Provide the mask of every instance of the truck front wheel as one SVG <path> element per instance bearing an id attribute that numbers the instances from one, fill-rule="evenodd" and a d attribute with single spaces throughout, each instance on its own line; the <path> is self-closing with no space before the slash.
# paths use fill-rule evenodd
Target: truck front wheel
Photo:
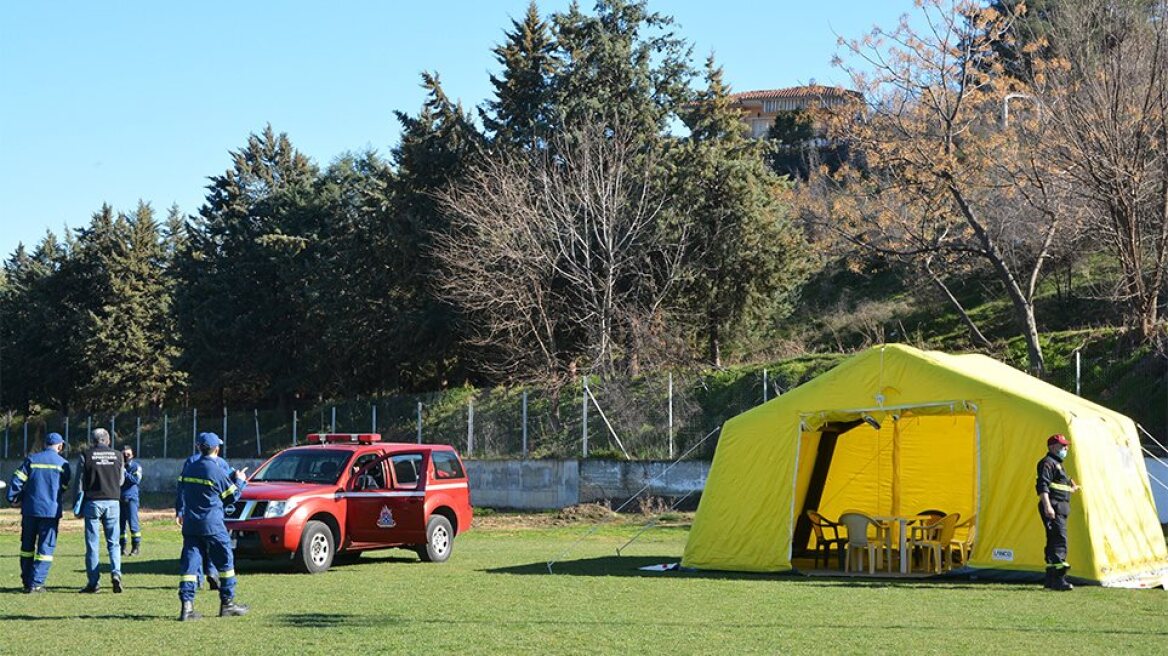
<path id="1" fill-rule="evenodd" d="M 297 567 L 300 571 L 312 574 L 323 572 L 330 568 L 335 554 L 335 542 L 331 531 L 325 523 L 315 520 L 311 520 L 306 523 L 301 537 L 299 547 L 295 557 Z"/>

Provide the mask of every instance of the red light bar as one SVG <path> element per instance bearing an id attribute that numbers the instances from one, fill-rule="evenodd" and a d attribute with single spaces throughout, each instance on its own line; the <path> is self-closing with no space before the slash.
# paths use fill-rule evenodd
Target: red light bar
<path id="1" fill-rule="evenodd" d="M 331 443 L 329 444 L 344 443 L 350 443 L 369 444 L 375 442 L 379 442 L 381 438 L 380 434 L 368 433 L 316 433 L 307 435 L 307 442 L 311 444 Z"/>

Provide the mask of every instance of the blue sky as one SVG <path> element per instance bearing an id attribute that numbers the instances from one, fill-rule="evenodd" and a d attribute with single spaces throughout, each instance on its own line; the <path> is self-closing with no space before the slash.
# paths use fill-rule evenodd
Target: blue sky
<path id="1" fill-rule="evenodd" d="M 0 2 L 0 255 L 7 257 L 19 242 L 36 243 L 49 228 L 58 234 L 85 224 L 104 201 L 118 210 L 131 210 L 141 198 L 163 213 L 173 203 L 192 214 L 202 202 L 206 177 L 223 172 L 229 164 L 228 152 L 268 124 L 287 133 L 295 146 L 322 165 L 346 151 L 374 148 L 385 154 L 400 138 L 393 110 L 416 111 L 422 101 L 418 72 L 437 70 L 448 93 L 473 107 L 489 95 L 488 74 L 496 69 L 490 49 L 502 39 L 510 17 L 523 16 L 528 0 L 362 1 L 331 2 L 76 2 Z M 912 0 L 836 0 L 769 2 L 738 0 L 651 0 L 651 8 L 675 16 L 682 35 L 694 44 L 695 65 L 713 51 L 735 91 L 781 87 L 809 82 L 844 83 L 844 74 L 830 66 L 837 34 L 856 37 L 877 24 L 891 26 L 900 14 L 911 10 Z M 566 0 L 538 3 L 543 13 L 567 7 Z"/>

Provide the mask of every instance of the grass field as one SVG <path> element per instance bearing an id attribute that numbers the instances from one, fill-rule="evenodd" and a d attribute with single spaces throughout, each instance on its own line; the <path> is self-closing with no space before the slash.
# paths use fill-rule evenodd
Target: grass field
<path id="1" fill-rule="evenodd" d="M 639 565 L 678 561 L 686 536 L 686 525 L 653 529 L 617 558 L 614 551 L 639 529 L 636 518 L 606 525 L 575 547 L 550 576 L 544 563 L 560 555 L 589 530 L 585 522 L 562 525 L 551 517 L 490 516 L 456 541 L 452 560 L 442 565 L 424 564 L 405 551 L 382 551 L 318 576 L 285 573 L 271 563 L 240 562 L 239 601 L 253 605 L 248 617 L 176 623 L 178 530 L 164 518 L 147 522 L 144 556 L 124 561 L 126 594 L 112 595 L 105 576 L 101 595 L 75 594 L 84 583 L 83 546 L 79 522 L 66 520 L 49 583 L 50 595 L 19 595 L 17 516 L 7 509 L 0 516 L 0 654 L 119 653 L 141 655 L 161 653 L 271 654 L 462 653 L 536 654 L 953 653 L 1168 654 L 1168 592 L 1086 588 L 1063 594 L 1043 591 L 1036 586 L 948 583 L 899 583 L 750 575 L 640 572 Z M 195 605 L 205 614 L 217 611 L 216 593 L 201 591 Z"/>

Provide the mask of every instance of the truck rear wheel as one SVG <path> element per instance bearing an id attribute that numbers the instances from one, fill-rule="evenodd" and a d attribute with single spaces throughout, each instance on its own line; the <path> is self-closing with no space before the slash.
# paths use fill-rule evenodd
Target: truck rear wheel
<path id="1" fill-rule="evenodd" d="M 443 562 L 448 559 L 452 550 L 454 535 L 451 524 L 448 519 L 440 515 L 432 515 L 427 523 L 426 535 L 427 541 L 425 545 L 418 546 L 417 553 L 423 562 Z"/>
<path id="2" fill-rule="evenodd" d="M 332 563 L 335 555 L 335 542 L 331 531 L 325 523 L 314 520 L 306 522 L 301 538 L 299 546 L 295 559 L 297 568 L 301 571 L 312 574 L 323 572 L 328 570 Z"/>

